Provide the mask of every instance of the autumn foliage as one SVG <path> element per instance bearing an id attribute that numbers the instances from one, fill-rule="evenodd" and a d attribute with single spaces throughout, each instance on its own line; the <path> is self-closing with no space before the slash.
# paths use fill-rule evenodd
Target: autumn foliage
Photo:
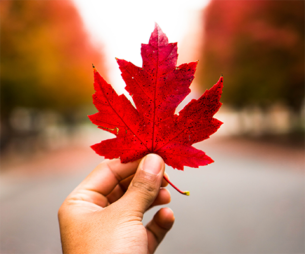
<path id="1" fill-rule="evenodd" d="M 70 117 L 82 106 L 90 103 L 90 96 L 93 90 L 91 86 L 86 85 L 92 81 L 90 73 L 92 61 L 97 64 L 103 61 L 100 48 L 93 47 L 85 30 L 80 16 L 70 0 L 56 0 L 48 1 L 32 0 L 28 1 L 0 0 L 0 15 L 1 35 L 0 40 L 1 48 L 1 71 L 0 75 L 1 91 L 1 142 L 2 146 L 5 140 L 9 141 L 10 137 L 15 135 L 14 130 L 10 125 L 9 119 L 12 112 L 15 108 L 27 108 L 33 110 L 51 110 Z M 105 76 L 102 62 L 99 67 Z"/>
<path id="2" fill-rule="evenodd" d="M 292 1 L 288 0 L 275 1 L 269 0 L 249 0 L 245 1 L 237 0 L 224 1 L 212 0 L 204 13 L 204 40 L 203 56 L 204 62 L 200 68 L 201 84 L 209 84 L 222 72 L 226 80 L 226 86 L 223 101 L 235 107 L 243 107 L 249 105 L 256 105 L 264 108 L 276 103 L 282 103 L 296 111 L 300 111 L 304 96 L 304 16 L 305 1 L 301 0 Z"/>

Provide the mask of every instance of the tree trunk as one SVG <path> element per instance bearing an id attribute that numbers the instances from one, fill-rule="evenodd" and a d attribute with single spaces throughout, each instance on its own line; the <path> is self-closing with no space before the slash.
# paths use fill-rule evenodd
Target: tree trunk
<path id="1" fill-rule="evenodd" d="M 0 151 L 1 151 L 5 150 L 11 141 L 14 136 L 14 131 L 9 121 L 9 114 L 4 115 L 6 116 L 1 116 L 0 119 Z"/>

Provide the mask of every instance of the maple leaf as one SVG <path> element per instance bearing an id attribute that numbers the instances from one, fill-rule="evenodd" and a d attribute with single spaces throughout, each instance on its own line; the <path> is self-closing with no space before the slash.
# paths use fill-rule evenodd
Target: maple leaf
<path id="1" fill-rule="evenodd" d="M 97 109 L 97 113 L 89 116 L 90 120 L 100 128 L 114 134 L 115 138 L 106 140 L 91 146 L 96 153 L 109 159 L 118 158 L 124 163 L 139 159 L 149 153 L 155 153 L 161 156 L 168 165 L 181 170 L 186 166 L 195 167 L 210 164 L 214 161 L 202 151 L 191 146 L 193 144 L 209 138 L 211 134 L 215 133 L 222 123 L 212 116 L 219 110 L 221 105 L 220 100 L 223 84 L 223 77 L 210 89 L 206 91 L 198 100 L 192 99 L 177 115 L 175 112 L 176 108 L 190 92 L 189 86 L 194 78 L 197 61 L 177 66 L 177 43 L 168 43 L 168 39 L 157 24 L 156 25 L 148 44 L 142 44 L 141 51 L 144 66 L 138 67 L 125 60 L 116 59 L 126 84 L 125 88 L 132 97 L 135 107 L 131 103 L 122 93 L 119 97 L 110 84 L 106 82 L 94 68 L 94 87 L 96 92 L 93 96 L 93 102 Z"/>

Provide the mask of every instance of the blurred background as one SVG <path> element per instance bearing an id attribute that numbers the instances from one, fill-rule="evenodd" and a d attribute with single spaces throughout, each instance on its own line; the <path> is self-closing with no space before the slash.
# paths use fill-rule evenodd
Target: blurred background
<path id="1" fill-rule="evenodd" d="M 0 253 L 61 253 L 57 211 L 64 199 L 103 158 L 95 154 L 89 146 L 111 136 L 92 125 L 86 115 L 97 112 L 92 103 L 93 86 L 92 63 L 105 79 L 114 86 L 118 93 L 127 93 L 114 57 L 123 58 L 141 67 L 140 43 L 147 43 L 156 21 L 168 37 L 170 42 L 178 42 L 179 64 L 199 60 L 198 68 L 191 86 L 192 92 L 179 107 L 178 111 L 193 98 L 197 98 L 217 81 L 220 75 L 224 76 L 223 106 L 215 116 L 225 124 L 210 139 L 195 145 L 214 159 L 216 163 L 198 169 L 186 168 L 184 172 L 166 168 L 172 181 L 182 189 L 189 189 L 191 197 L 182 196 L 169 187 L 172 194 L 172 201 L 169 205 L 175 212 L 176 222 L 172 230 L 158 249 L 156 253 L 288 253 L 305 253 L 305 158 L 304 31 L 304 0 L 224 0 L 162 1 L 118 0 L 114 1 L 72 0 L 0 0 L 0 101 L 1 105 L 0 124 L 1 167 L 0 172 Z M 152 209 L 143 220 L 147 223 L 157 209 Z"/>

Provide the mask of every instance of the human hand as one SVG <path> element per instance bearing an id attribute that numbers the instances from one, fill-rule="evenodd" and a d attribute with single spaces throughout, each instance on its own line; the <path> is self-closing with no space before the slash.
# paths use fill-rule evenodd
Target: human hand
<path id="1" fill-rule="evenodd" d="M 87 253 L 85 254 L 98 253 L 130 253 L 135 254 L 154 253 L 157 247 L 174 223 L 174 216 L 172 211 L 168 208 L 163 208 L 158 211 L 150 222 L 144 228 L 142 221 L 144 213 L 152 206 L 165 204 L 170 202 L 170 194 L 167 189 L 160 188 L 160 186 L 165 186 L 166 182 L 163 178 L 165 166 L 162 158 L 154 154 L 149 154 L 140 161 L 122 164 L 119 159 L 111 160 L 106 160 L 97 166 L 77 188 L 69 195 L 60 208 L 58 213 L 62 243 L 63 253 L 68 254 Z"/>

